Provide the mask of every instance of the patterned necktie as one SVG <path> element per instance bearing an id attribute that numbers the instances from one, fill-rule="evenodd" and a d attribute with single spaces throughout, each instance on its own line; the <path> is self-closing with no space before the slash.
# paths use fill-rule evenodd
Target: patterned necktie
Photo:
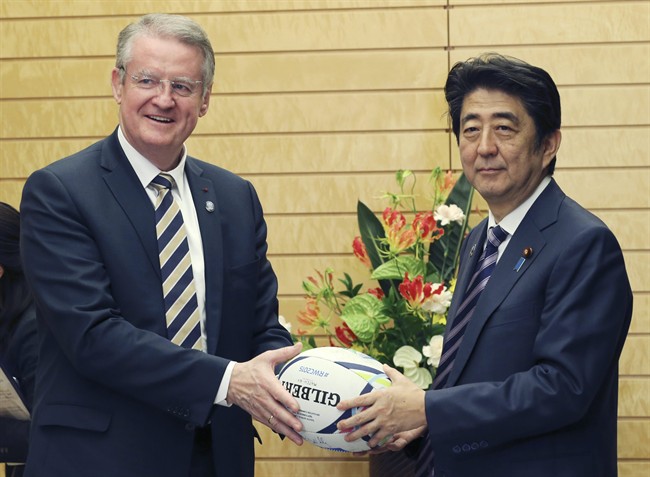
<path id="1" fill-rule="evenodd" d="M 153 179 L 150 185 L 158 191 L 155 207 L 156 226 L 162 281 L 168 336 L 173 343 L 186 348 L 202 349 L 199 310 L 190 257 L 188 241 L 180 209 L 173 197 L 171 190 L 174 184 L 174 180 L 169 174 L 161 173 Z"/>
<path id="2" fill-rule="evenodd" d="M 467 288 L 463 301 L 457 311 L 452 326 L 445 335 L 442 356 L 437 371 L 436 377 L 432 385 L 433 389 L 442 389 L 446 383 L 453 366 L 454 360 L 468 324 L 473 314 L 480 296 L 486 285 L 496 265 L 499 245 L 507 238 L 508 233 L 499 226 L 489 229 L 486 247 L 478 262 L 474 273 Z M 434 457 L 430 440 L 426 434 L 424 443 L 418 457 L 415 477 L 428 477 L 433 476 L 433 461 Z"/>

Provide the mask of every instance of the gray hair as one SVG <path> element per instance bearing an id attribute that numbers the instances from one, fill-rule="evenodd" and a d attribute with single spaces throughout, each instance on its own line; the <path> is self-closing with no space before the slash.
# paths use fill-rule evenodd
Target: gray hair
<path id="1" fill-rule="evenodd" d="M 202 77 L 203 87 L 203 98 L 213 81 L 215 68 L 214 52 L 208 37 L 202 27 L 192 20 L 184 16 L 165 14 L 148 14 L 141 17 L 137 22 L 127 25 L 120 33 L 118 37 L 115 67 L 119 70 L 120 80 L 123 84 L 127 64 L 132 58 L 132 47 L 134 39 L 140 36 L 149 36 L 159 38 L 168 38 L 175 39 L 186 45 L 198 47 L 203 55 Z"/>

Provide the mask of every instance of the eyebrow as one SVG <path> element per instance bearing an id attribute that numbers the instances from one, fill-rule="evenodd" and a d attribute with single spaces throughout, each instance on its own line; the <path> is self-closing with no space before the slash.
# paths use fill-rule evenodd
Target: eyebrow
<path id="1" fill-rule="evenodd" d="M 505 111 L 506 112 L 496 112 L 489 117 L 492 119 L 506 119 L 512 122 L 517 125 L 521 122 L 519 119 L 514 113 Z M 472 120 L 479 119 L 479 115 L 475 113 L 469 113 L 461 118 L 461 124 L 464 124 Z"/>
<path id="2" fill-rule="evenodd" d="M 145 77 L 160 79 L 160 77 L 156 74 L 152 73 L 151 70 L 143 69 L 139 72 L 139 76 L 147 76 Z M 170 78 L 171 81 L 180 82 L 185 82 L 194 83 L 198 81 L 191 78 L 182 76 L 178 77 Z"/>

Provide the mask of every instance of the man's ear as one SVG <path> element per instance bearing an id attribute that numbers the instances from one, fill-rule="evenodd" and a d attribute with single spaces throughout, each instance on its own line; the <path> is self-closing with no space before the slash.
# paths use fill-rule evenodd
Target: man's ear
<path id="1" fill-rule="evenodd" d="M 210 85 L 207 90 L 204 97 L 202 99 L 202 103 L 200 107 L 199 113 L 199 117 L 202 117 L 207 113 L 209 105 L 211 92 L 212 85 Z"/>
<path id="2" fill-rule="evenodd" d="M 548 167 L 551 162 L 556 156 L 558 150 L 559 150 L 561 142 L 561 131 L 558 129 L 548 134 L 544 140 L 543 144 L 544 154 L 543 164 L 544 168 Z"/>
<path id="3" fill-rule="evenodd" d="M 114 67 L 111 74 L 111 81 L 113 96 L 117 104 L 121 104 L 121 101 L 123 85 L 120 78 L 119 69 Z"/>

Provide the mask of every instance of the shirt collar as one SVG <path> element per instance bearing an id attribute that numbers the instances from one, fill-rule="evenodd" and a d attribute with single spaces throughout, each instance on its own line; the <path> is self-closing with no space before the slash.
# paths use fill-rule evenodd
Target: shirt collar
<path id="1" fill-rule="evenodd" d="M 511 212 L 504 217 L 498 224 L 511 236 L 513 235 L 520 224 L 523 220 L 528 211 L 534 203 L 551 181 L 551 176 L 545 176 L 532 194 L 521 204 Z M 497 225 L 494 217 L 491 211 L 489 211 L 488 224 L 488 229 L 496 225 Z"/>
<path id="2" fill-rule="evenodd" d="M 155 166 L 145 157 L 136 150 L 127 140 L 123 133 L 120 125 L 118 128 L 118 140 L 129 162 L 133 168 L 143 188 L 147 188 L 151 182 L 161 171 Z M 187 155 L 187 151 L 185 145 L 183 145 L 183 150 L 181 159 L 178 164 L 173 170 L 164 172 L 173 177 L 179 190 L 183 190 L 185 178 L 184 169 Z"/>

